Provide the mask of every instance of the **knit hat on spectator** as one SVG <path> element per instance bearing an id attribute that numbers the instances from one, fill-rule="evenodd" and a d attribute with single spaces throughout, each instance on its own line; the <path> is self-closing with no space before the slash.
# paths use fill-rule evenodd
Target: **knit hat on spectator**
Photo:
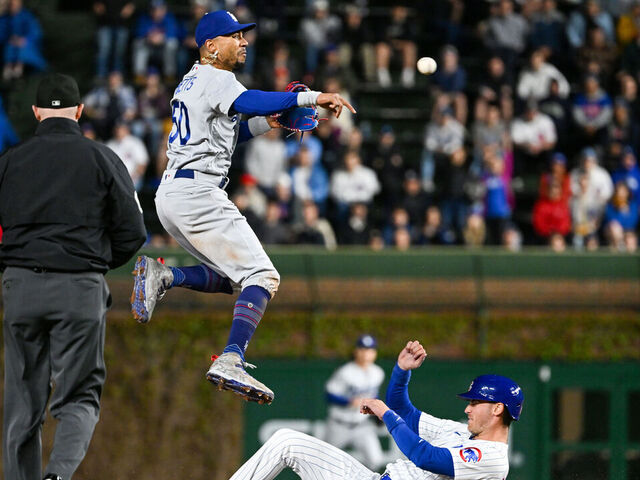
<path id="1" fill-rule="evenodd" d="M 81 104 L 81 99 L 77 82 L 71 77 L 67 75 L 57 73 L 53 73 L 45 76 L 39 83 L 36 94 L 36 107 L 40 108 L 59 109 L 73 107 L 77 106 Z"/>
<path id="2" fill-rule="evenodd" d="M 557 152 L 552 155 L 551 159 L 551 163 L 559 163 L 565 165 L 566 165 L 567 161 L 566 157 L 563 153 L 559 152 Z"/>

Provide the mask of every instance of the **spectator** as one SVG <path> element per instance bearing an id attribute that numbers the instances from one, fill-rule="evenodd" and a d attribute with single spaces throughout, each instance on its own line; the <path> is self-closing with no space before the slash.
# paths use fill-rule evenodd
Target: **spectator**
<path id="1" fill-rule="evenodd" d="M 584 88 L 583 92 L 576 95 L 573 105 L 573 118 L 577 128 L 578 137 L 576 139 L 580 144 L 593 145 L 605 145 L 606 141 L 606 127 L 612 119 L 613 111 L 611 98 L 600 86 L 598 78 L 594 75 L 588 75 L 585 79 L 583 84 Z"/>
<path id="2" fill-rule="evenodd" d="M 459 45 L 464 37 L 464 27 L 462 23 L 464 17 L 465 3 L 463 0 L 433 0 L 429 2 L 429 10 L 430 14 L 428 17 L 431 21 L 432 25 L 431 29 L 435 37 L 442 40 L 444 44 Z"/>
<path id="3" fill-rule="evenodd" d="M 629 109 L 633 123 L 640 123 L 640 98 L 637 92 L 637 84 L 635 79 L 631 76 L 623 72 L 619 77 L 620 94 L 616 99 L 624 101 Z"/>
<path id="4" fill-rule="evenodd" d="M 289 167 L 285 143 L 282 139 L 281 134 L 281 129 L 272 129 L 265 134 L 257 137 L 248 143 L 245 155 L 245 168 L 246 172 L 256 179 L 261 190 L 268 195 L 272 195 L 275 191 L 276 184 L 281 175 L 287 171 Z"/>
<path id="5" fill-rule="evenodd" d="M 331 93 L 337 93 L 343 90 L 347 91 L 357 89 L 359 82 L 354 72 L 349 65 L 344 65 L 341 61 L 338 48 L 336 44 L 330 44 L 323 50 L 322 54 L 323 62 L 316 70 L 315 85 L 321 86 L 322 91 L 327 91 L 327 83 L 331 82 L 333 84 Z M 336 120 L 342 120 L 342 115 L 341 117 Z"/>
<path id="6" fill-rule="evenodd" d="M 130 176 L 136 191 L 140 190 L 142 186 L 146 169 L 149 162 L 149 155 L 143 142 L 138 138 L 131 134 L 130 125 L 124 121 L 118 121 L 114 127 L 113 138 L 108 141 L 106 145 L 117 154 L 124 164 Z"/>
<path id="7" fill-rule="evenodd" d="M 247 197 L 248 207 L 261 221 L 265 217 L 267 206 L 267 198 L 263 192 L 258 187 L 257 179 L 248 173 L 243 173 L 240 178 L 240 186 L 239 191 Z"/>
<path id="8" fill-rule="evenodd" d="M 281 218 L 281 210 L 277 201 L 270 201 L 267 205 L 265 218 L 260 237 L 261 242 L 266 245 L 280 245 L 292 243 L 292 232 L 288 225 L 283 222 Z"/>
<path id="9" fill-rule="evenodd" d="M 618 44 L 620 49 L 624 49 L 628 45 L 640 36 L 640 2 L 633 0 L 629 6 L 627 12 L 620 16 L 617 23 L 617 29 L 616 27 Z"/>
<path id="10" fill-rule="evenodd" d="M 613 118 L 610 124 L 606 127 L 607 131 L 606 136 L 608 144 L 607 153 L 611 159 L 616 159 L 622 154 L 622 150 L 625 145 L 629 146 L 633 149 L 640 145 L 640 126 L 632 120 L 627 102 L 622 99 L 616 99 L 613 110 Z"/>
<path id="11" fill-rule="evenodd" d="M 562 151 L 566 150 L 572 125 L 572 107 L 571 100 L 560 95 L 559 90 L 559 85 L 556 80 L 552 80 L 549 87 L 549 95 L 539 102 L 539 108 L 540 112 L 547 115 L 552 119 L 555 126 L 557 137 L 557 149 Z"/>
<path id="12" fill-rule="evenodd" d="M 531 100 L 540 101 L 550 95 L 550 86 L 552 81 L 556 81 L 558 85 L 558 95 L 562 98 L 567 98 L 570 92 L 570 87 L 568 82 L 564 75 L 553 65 L 545 61 L 545 54 L 541 48 L 532 52 L 530 58 L 529 67 L 522 72 L 519 79 L 517 87 L 517 94 L 521 100 Z"/>
<path id="13" fill-rule="evenodd" d="M 416 233 L 415 227 L 411 223 L 408 212 L 403 207 L 398 206 L 392 209 L 391 214 L 382 230 L 382 235 L 386 245 L 395 245 L 395 235 L 398 230 L 402 230 L 408 232 L 410 237 L 414 237 Z"/>
<path id="14" fill-rule="evenodd" d="M 135 9 L 135 3 L 129 0 L 99 0 L 93 2 L 93 10 L 97 24 L 96 36 L 97 50 L 96 60 L 97 64 L 96 71 L 98 79 L 104 79 L 109 72 L 115 70 L 124 71 L 126 53 L 129 37 L 130 22 Z"/>
<path id="15" fill-rule="evenodd" d="M 273 45 L 270 56 L 263 59 L 258 68 L 258 74 L 260 85 L 264 85 L 266 89 L 278 91 L 284 91 L 289 82 L 298 78 L 301 78 L 302 74 L 301 69 L 295 57 L 291 55 L 289 47 L 285 41 L 281 40 L 276 40 Z"/>
<path id="16" fill-rule="evenodd" d="M 369 82 L 375 81 L 375 50 L 373 44 L 374 39 L 373 34 L 368 23 L 368 18 L 364 16 L 361 8 L 354 4 L 350 4 L 345 7 L 345 13 L 339 47 L 340 62 L 344 66 L 349 66 L 353 65 L 360 80 L 365 80 Z"/>
<path id="17" fill-rule="evenodd" d="M 508 223 L 504 229 L 502 233 L 502 239 L 501 243 L 503 247 L 507 250 L 512 252 L 516 252 L 521 250 L 522 246 L 522 234 L 513 223 Z"/>
<path id="18" fill-rule="evenodd" d="M 279 178 L 276 184 L 275 191 L 275 198 L 274 200 L 278 205 L 280 212 L 280 220 L 288 225 L 293 221 L 293 200 L 292 181 L 291 176 L 287 173 L 283 173 Z"/>
<path id="19" fill-rule="evenodd" d="M 450 107 L 445 104 L 435 106 L 433 119 L 427 126 L 424 141 L 424 145 L 421 162 L 421 168 L 423 187 L 426 192 L 432 192 L 434 189 L 434 179 L 436 164 L 448 162 L 450 157 L 455 153 L 463 149 L 465 134 L 465 127 L 453 117 L 453 113 Z"/>
<path id="20" fill-rule="evenodd" d="M 371 234 L 372 229 L 369 220 L 369 210 L 367 205 L 363 203 L 353 203 L 350 207 L 350 211 L 349 216 L 346 222 L 339 231 L 339 239 L 341 244 L 350 245 L 364 245 L 368 244 Z"/>
<path id="21" fill-rule="evenodd" d="M 294 226 L 295 241 L 297 244 L 310 245 L 321 245 L 330 250 L 335 250 L 337 244 L 333 229 L 330 224 L 326 219 L 319 216 L 319 210 L 316 204 L 309 200 L 304 202 L 302 209 L 302 221 Z"/>
<path id="22" fill-rule="evenodd" d="M 0 153 L 4 152 L 8 148 L 18 143 L 19 139 L 13 128 L 9 119 L 3 107 L 2 99 L 0 96 Z"/>
<path id="23" fill-rule="evenodd" d="M 339 76 L 330 76 L 323 79 L 324 81 L 322 91 L 330 93 L 337 93 L 339 94 L 350 103 L 353 103 L 351 95 Z M 328 122 L 339 138 L 342 135 L 344 139 L 347 137 L 353 128 L 353 117 L 349 115 L 342 115 L 338 118 L 331 116 L 328 118 Z M 330 60 L 335 64 L 337 57 L 334 57 L 334 60 Z M 319 129 L 320 132 L 323 129 Z"/>
<path id="24" fill-rule="evenodd" d="M 608 12 L 602 10 L 598 0 L 585 0 L 583 8 L 574 10 L 569 17 L 566 28 L 566 31 L 570 46 L 576 51 L 586 44 L 587 36 L 587 32 L 590 26 L 596 26 L 602 29 L 608 43 L 613 44 L 615 41 L 615 29 L 612 17 Z"/>
<path id="25" fill-rule="evenodd" d="M 335 203 L 337 208 L 337 216 L 338 224 L 342 223 L 346 220 L 350 205 L 354 203 L 364 203 L 368 205 L 372 202 L 374 197 L 380 190 L 380 184 L 374 171 L 370 168 L 362 165 L 361 158 L 358 152 L 350 151 L 345 154 L 343 159 L 344 165 L 344 169 L 337 170 L 332 173 L 330 186 L 331 196 Z"/>
<path id="26" fill-rule="evenodd" d="M 467 75 L 465 69 L 459 65 L 459 58 L 458 51 L 453 45 L 447 45 L 442 49 L 441 58 L 441 67 L 437 70 L 433 76 L 433 83 L 436 88 L 432 95 L 438 96 L 443 93 L 449 96 L 454 106 L 455 116 L 460 123 L 465 124 L 467 116 L 467 98 L 464 92 L 467 82 Z"/>
<path id="27" fill-rule="evenodd" d="M 509 224 L 511 218 L 512 210 L 508 200 L 508 190 L 510 190 L 510 185 L 508 177 L 505 170 L 505 163 L 503 158 L 493 152 L 487 156 L 485 160 L 486 164 L 486 171 L 483 177 L 483 182 L 485 187 L 484 212 L 488 243 L 494 245 L 500 244 L 504 231 Z"/>
<path id="28" fill-rule="evenodd" d="M 137 112 L 137 102 L 134 89 L 131 86 L 124 84 L 122 72 L 114 71 L 109 74 L 107 86 L 98 86 L 90 91 L 84 99 L 86 117 L 91 121 L 95 128 L 99 138 L 109 138 L 117 119 L 121 118 L 128 122 L 132 121 L 135 117 Z"/>
<path id="29" fill-rule="evenodd" d="M 549 244 L 552 251 L 556 253 L 563 253 L 566 249 L 566 242 L 565 238 L 562 234 L 558 233 L 553 233 L 549 239 Z"/>
<path id="30" fill-rule="evenodd" d="M 526 48 L 527 37 L 529 34 L 529 26 L 525 18 L 514 12 L 513 0 L 500 0 L 491 6 L 490 18 L 485 22 L 480 24 L 480 31 L 484 39 L 485 46 L 495 54 L 499 55 L 505 63 L 508 69 L 514 69 L 517 65 L 517 58 Z"/>
<path id="31" fill-rule="evenodd" d="M 606 208 L 604 219 L 604 233 L 610 247 L 619 251 L 623 251 L 626 249 L 625 240 L 625 233 L 630 232 L 634 233 L 638 225 L 638 204 L 630 198 L 631 196 L 630 191 L 625 182 L 618 182 L 615 186 L 614 194 Z"/>
<path id="32" fill-rule="evenodd" d="M 371 165 L 377 176 L 381 180 L 382 188 L 382 200 L 388 205 L 393 205 L 400 201 L 402 194 L 405 171 L 404 149 L 397 143 L 395 133 L 393 129 L 390 125 L 383 125 L 380 131 L 375 149 L 371 156 Z"/>
<path id="33" fill-rule="evenodd" d="M 511 142 L 507 128 L 501 117 L 501 112 L 497 104 L 494 103 L 478 102 L 476 106 L 476 116 L 472 128 L 473 160 L 471 167 L 472 173 L 478 175 L 482 169 L 482 158 L 485 147 L 490 146 L 497 146 L 499 151 L 503 153 L 511 149 Z"/>
<path id="34" fill-rule="evenodd" d="M 564 237 L 570 233 L 571 229 L 571 219 L 568 201 L 569 199 L 564 196 L 562 186 L 560 183 L 554 181 L 548 187 L 547 193 L 539 196 L 533 208 L 532 218 L 532 222 L 535 233 L 543 240 L 547 243 L 549 243 L 553 235 L 558 234 Z"/>
<path id="35" fill-rule="evenodd" d="M 393 237 L 393 245 L 397 250 L 402 251 L 406 251 L 410 249 L 412 244 L 412 239 L 411 234 L 408 229 L 400 228 L 394 232 Z"/>
<path id="36" fill-rule="evenodd" d="M 577 53 L 577 64 L 579 69 L 579 73 L 583 75 L 594 74 L 601 78 L 606 85 L 611 77 L 617 64 L 618 57 L 618 53 L 614 45 L 608 42 L 603 30 L 598 27 L 593 27 L 588 30 L 588 39 L 585 45 L 580 48 Z"/>
<path id="37" fill-rule="evenodd" d="M 486 236 L 486 225 L 483 216 L 478 213 L 472 213 L 467 219 L 463 235 L 465 246 L 476 247 L 481 246 L 484 244 Z"/>
<path id="38" fill-rule="evenodd" d="M 400 204 L 409 214 L 410 222 L 415 225 L 419 225 L 423 223 L 425 210 L 431 202 L 430 198 L 422 189 L 421 181 L 418 175 L 412 170 L 408 170 L 404 176 L 403 189 L 403 193 Z"/>
<path id="39" fill-rule="evenodd" d="M 595 209 L 595 214 L 600 218 L 604 210 L 607 203 L 613 192 L 613 184 L 610 175 L 605 169 L 598 165 L 598 157 L 596 151 L 592 148 L 588 147 L 582 150 L 579 167 L 573 169 L 570 175 L 571 189 L 573 196 L 581 193 L 588 197 L 586 201 L 591 208 Z M 587 176 L 586 191 L 583 191 L 585 184 L 581 183 L 583 174 Z"/>
<path id="40" fill-rule="evenodd" d="M 579 249 L 585 248 L 592 250 L 598 247 L 597 231 L 600 225 L 602 214 L 602 206 L 599 200 L 590 193 L 589 176 L 585 171 L 578 170 L 575 175 L 575 179 L 572 186 L 572 196 L 570 202 L 573 230 L 573 245 Z"/>
<path id="41" fill-rule="evenodd" d="M 500 56 L 494 55 L 487 61 L 486 70 L 486 74 L 481 78 L 480 85 L 478 92 L 480 97 L 490 102 L 500 103 L 502 99 L 509 99 L 513 96 L 512 75 L 511 71 L 507 70 L 504 62 Z"/>
<path id="42" fill-rule="evenodd" d="M 249 225 L 259 238 L 263 235 L 264 223 L 262 218 L 253 211 L 249 197 L 243 189 L 237 189 L 232 196 L 232 201 L 247 221 Z"/>
<path id="43" fill-rule="evenodd" d="M 144 89 L 138 94 L 138 115 L 132 124 L 132 131 L 138 137 L 144 140 L 148 150 L 152 156 L 156 156 L 163 133 L 164 125 L 167 119 L 171 117 L 170 98 L 162 81 L 158 70 L 152 67 L 150 67 L 146 77 Z"/>
<path id="44" fill-rule="evenodd" d="M 562 66 L 566 57 L 566 52 L 565 19 L 564 15 L 557 9 L 557 4 L 556 0 L 542 0 L 540 10 L 533 14 L 532 19 L 530 43 L 532 48 L 536 50 L 542 48 L 545 50 L 552 60 L 556 60 Z"/>
<path id="45" fill-rule="evenodd" d="M 469 207 L 466 192 L 468 172 L 468 166 L 466 160 L 466 153 L 465 149 L 460 149 L 450 156 L 448 160 L 442 164 L 442 168 L 439 169 L 442 174 L 438 176 L 438 184 L 442 185 L 441 198 L 441 206 L 442 220 L 444 227 L 447 231 L 447 243 L 454 243 L 460 238 L 465 225 Z"/>
<path id="46" fill-rule="evenodd" d="M 3 79 L 7 81 L 22 78 L 25 66 L 30 67 L 37 71 L 43 71 L 47 68 L 47 64 L 41 52 L 42 29 L 36 16 L 24 7 L 22 0 L 9 0 L 9 8 L 5 16 L 4 27 L 8 28 L 5 34 L 7 40 L 4 49 L 4 60 Z M 0 22 L 1 27 L 3 22 Z"/>
<path id="47" fill-rule="evenodd" d="M 567 160 L 565 155 L 559 152 L 557 152 L 552 155 L 550 163 L 550 170 L 542 174 L 540 178 L 538 193 L 539 198 L 544 198 L 549 196 L 549 192 L 551 185 L 556 184 L 560 186 L 562 199 L 568 202 L 571 195 L 571 188 L 569 176 L 567 172 L 566 164 Z"/>
<path id="48" fill-rule="evenodd" d="M 291 170 L 292 186 L 292 192 L 294 200 L 293 211 L 294 220 L 301 218 L 302 212 L 302 208 L 305 202 L 311 201 L 321 206 L 323 212 L 325 208 L 325 203 L 329 193 L 329 180 L 326 172 L 319 161 L 314 161 L 311 150 L 303 143 L 294 160 L 294 165 Z"/>
<path id="49" fill-rule="evenodd" d="M 626 73 L 637 79 L 640 72 L 640 34 L 635 40 L 628 44 L 623 51 L 621 58 L 621 69 Z"/>
<path id="50" fill-rule="evenodd" d="M 554 123 L 548 115 L 539 112 L 536 101 L 528 101 L 524 115 L 513 121 L 511 128 L 511 134 L 515 148 L 515 170 L 517 176 L 527 173 L 539 172 L 546 164 L 547 158 L 551 150 L 555 148 L 557 137 Z"/>
<path id="51" fill-rule="evenodd" d="M 630 193 L 631 199 L 640 206 L 640 169 L 637 163 L 637 158 L 632 148 L 627 146 L 623 150 L 620 160 L 620 165 L 612 174 L 612 182 L 616 185 L 621 182 L 625 183 Z"/>
<path id="52" fill-rule="evenodd" d="M 136 84 L 140 85 L 144 84 L 144 76 L 150 62 L 158 67 L 164 74 L 167 83 L 175 82 L 177 70 L 177 55 L 181 31 L 178 23 L 173 14 L 169 12 L 165 0 L 151 0 L 150 12 L 141 16 L 138 20 L 135 32 L 135 38 L 133 44 L 133 70 Z"/>
<path id="53" fill-rule="evenodd" d="M 321 161 L 326 170 L 330 173 L 340 165 L 345 143 L 350 136 L 352 130 L 358 128 L 351 124 L 351 121 L 343 123 L 350 125 L 350 128 L 343 130 L 343 127 L 336 123 L 334 117 L 332 117 L 320 122 L 315 132 L 314 132 L 321 144 L 323 153 Z"/>
<path id="54" fill-rule="evenodd" d="M 437 206 L 433 205 L 425 209 L 424 221 L 418 239 L 416 243 L 420 245 L 443 245 L 453 243 L 453 239 L 451 233 L 443 223 L 441 213 Z"/>
<path id="55" fill-rule="evenodd" d="M 338 40 L 341 28 L 341 20 L 335 15 L 330 13 L 329 4 L 328 0 L 313 0 L 311 15 L 303 18 L 300 24 L 300 38 L 305 48 L 305 59 L 306 73 L 313 75 L 318 67 L 320 53 L 326 49 L 331 44 L 336 44 Z"/>
<path id="56" fill-rule="evenodd" d="M 378 83 L 383 87 L 389 87 L 392 82 L 389 68 L 394 52 L 399 52 L 402 60 L 401 84 L 405 87 L 413 87 L 415 83 L 415 69 L 417 54 L 418 31 L 415 19 L 406 5 L 395 3 L 391 8 L 391 18 L 385 18 L 377 30 L 379 34 L 376 45 L 376 63 Z"/>

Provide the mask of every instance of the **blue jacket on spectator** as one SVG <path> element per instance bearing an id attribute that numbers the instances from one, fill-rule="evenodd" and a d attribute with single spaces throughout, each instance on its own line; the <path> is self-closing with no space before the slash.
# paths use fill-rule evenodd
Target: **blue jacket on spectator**
<path id="1" fill-rule="evenodd" d="M 502 177 L 495 175 L 490 175 L 485 178 L 486 193 L 485 200 L 485 218 L 509 218 L 511 214 L 511 208 L 508 201 L 506 185 Z"/>
<path id="2" fill-rule="evenodd" d="M 139 19 L 136 28 L 136 37 L 141 38 L 145 38 L 152 30 L 159 30 L 163 32 L 166 38 L 172 38 L 179 39 L 183 31 L 179 23 L 173 14 L 167 12 L 160 22 L 155 22 L 149 14 L 144 14 Z"/>
<path id="3" fill-rule="evenodd" d="M 4 46 L 4 61 L 7 63 L 23 63 L 41 71 L 46 69 L 47 64 L 40 51 L 40 42 L 42 38 L 42 31 L 38 19 L 29 11 L 23 8 L 13 16 L 9 12 L 3 16 L 0 22 L 0 32 L 4 29 L 4 33 L 0 33 L 0 42 L 4 39 L 6 42 Z M 9 41 L 12 36 L 24 37 L 26 41 L 25 45 L 21 47 L 10 44 Z"/>
<path id="4" fill-rule="evenodd" d="M 626 169 L 624 166 L 619 168 L 612 173 L 612 180 L 614 185 L 620 182 L 624 182 L 627 186 L 632 196 L 632 201 L 637 204 L 640 204 L 640 169 L 637 164 L 630 169 Z"/>
<path id="5" fill-rule="evenodd" d="M 638 224 L 638 204 L 630 201 L 628 210 L 623 211 L 615 207 L 610 203 L 606 206 L 604 224 L 614 221 L 618 222 L 625 231 L 634 231 Z"/>

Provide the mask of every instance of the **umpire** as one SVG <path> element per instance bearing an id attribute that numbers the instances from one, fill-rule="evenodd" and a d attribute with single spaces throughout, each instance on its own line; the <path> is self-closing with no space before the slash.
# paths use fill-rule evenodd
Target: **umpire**
<path id="1" fill-rule="evenodd" d="M 73 78 L 60 74 L 50 74 L 38 86 L 33 112 L 39 123 L 34 137 L 11 149 L 0 157 L 0 223 L 4 230 L 0 252 L 0 264 L 3 268 L 4 337 L 5 355 L 3 442 L 3 464 L 5 479 L 42 480 L 41 428 L 45 418 L 45 409 L 52 389 L 50 408 L 52 416 L 58 420 L 53 447 L 44 478 L 69 480 L 84 458 L 99 416 L 101 393 L 106 373 L 103 355 L 106 313 L 112 301 L 104 275 L 110 269 L 124 264 L 143 244 L 145 236 L 142 214 L 131 180 L 123 163 L 109 148 L 83 137 L 78 122 L 83 110 L 77 84 Z"/>

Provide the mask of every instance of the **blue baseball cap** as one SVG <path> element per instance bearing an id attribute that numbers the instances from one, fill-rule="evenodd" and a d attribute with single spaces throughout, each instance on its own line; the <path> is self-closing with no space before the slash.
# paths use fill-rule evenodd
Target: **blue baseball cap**
<path id="1" fill-rule="evenodd" d="M 209 39 L 224 35 L 229 35 L 241 31 L 247 31 L 256 27 L 256 23 L 242 24 L 238 22 L 236 17 L 231 13 L 225 10 L 219 10 L 217 11 L 208 13 L 203 16 L 196 27 L 195 34 L 196 42 L 199 48 Z"/>
<path id="2" fill-rule="evenodd" d="M 364 335 L 361 335 L 358 339 L 356 343 L 356 347 L 361 348 L 370 348 L 374 349 L 378 347 L 376 338 L 371 335 L 367 334 Z"/>

